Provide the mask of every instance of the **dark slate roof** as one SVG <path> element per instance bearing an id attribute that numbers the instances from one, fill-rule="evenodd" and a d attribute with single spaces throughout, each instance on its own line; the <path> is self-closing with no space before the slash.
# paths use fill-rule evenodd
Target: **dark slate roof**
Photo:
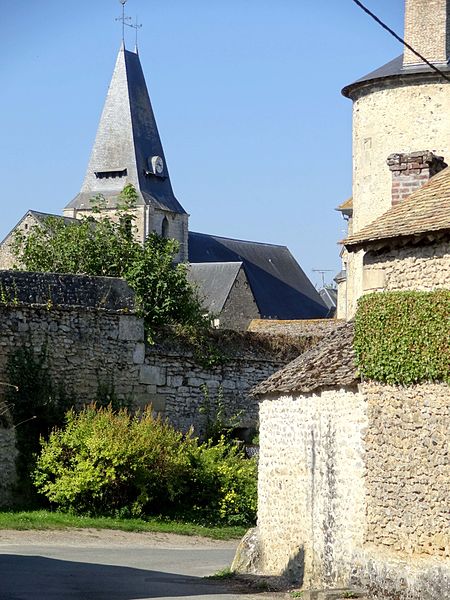
<path id="1" fill-rule="evenodd" d="M 23 216 L 19 221 L 7 235 L 3 239 L 0 243 L 1 246 L 21 224 L 25 219 L 28 215 L 32 215 L 37 221 L 43 222 L 45 219 L 50 217 L 60 219 L 64 219 L 65 224 L 78 221 L 75 218 L 62 216 L 49 213 L 45 213 L 29 209 Z"/>
<path id="2" fill-rule="evenodd" d="M 326 286 L 320 290 L 319 293 L 323 301 L 329 309 L 336 309 L 337 305 L 337 289 L 329 286 Z"/>
<path id="3" fill-rule="evenodd" d="M 173 192 L 162 145 L 143 72 L 138 54 L 127 50 L 122 47 L 119 52 L 98 129 L 90 160 L 81 192 L 68 204 L 66 208 L 90 208 L 90 198 L 99 193 L 103 194 L 112 208 L 116 205 L 118 195 L 125 184 L 132 183 L 138 192 L 140 203 L 177 213 L 186 213 Z M 148 175 L 148 157 L 159 156 L 164 160 L 164 177 Z M 122 171 L 126 169 L 128 174 L 123 177 L 97 179 L 95 172 Z"/>
<path id="4" fill-rule="evenodd" d="M 32 210 L 30 209 L 26 214 L 21 220 L 21 221 L 29 214 L 33 215 L 38 221 L 44 222 L 45 219 L 50 218 L 63 219 L 64 223 L 68 224 L 79 221 L 76 218 L 59 215 Z"/>
<path id="5" fill-rule="evenodd" d="M 188 278 L 191 282 L 197 285 L 200 297 L 205 310 L 212 315 L 219 315 L 222 311 L 229 294 L 239 272 L 242 267 L 242 262 L 225 262 L 223 263 L 193 263 L 189 265 Z"/>
<path id="6" fill-rule="evenodd" d="M 436 77 L 437 73 L 431 69 L 425 64 L 420 64 L 411 66 L 403 67 L 403 54 L 394 59 L 343 88 L 342 94 L 347 97 L 351 97 L 352 93 L 361 86 L 368 83 L 380 81 L 391 78 L 400 78 L 421 75 L 428 75 Z M 439 69 L 445 73 L 450 73 L 450 65 L 439 65 Z"/>
<path id="7" fill-rule="evenodd" d="M 328 311 L 319 294 L 291 254 L 287 247 L 250 241 L 238 240 L 200 233 L 189 232 L 189 259 L 190 263 L 219 262 L 242 262 L 251 289 L 262 318 L 291 319 L 309 319 L 326 317 Z"/>
<path id="8" fill-rule="evenodd" d="M 324 338 L 319 343 L 257 386 L 252 391 L 252 395 L 278 394 L 311 393 L 320 389 L 332 387 L 337 388 L 351 386 L 357 383 L 360 379 L 356 365 L 353 347 L 354 330 L 353 323 L 346 323 Z"/>

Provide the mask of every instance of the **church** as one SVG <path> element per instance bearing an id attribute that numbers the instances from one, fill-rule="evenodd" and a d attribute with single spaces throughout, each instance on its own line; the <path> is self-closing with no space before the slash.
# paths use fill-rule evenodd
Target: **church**
<path id="1" fill-rule="evenodd" d="M 135 210 L 135 234 L 142 243 L 151 232 L 179 241 L 178 262 L 190 262 L 189 277 L 197 286 L 206 310 L 215 316 L 215 326 L 220 327 L 246 329 L 252 319 L 313 319 L 326 317 L 329 311 L 319 294 L 287 248 L 283 246 L 227 238 L 189 231 L 189 215 L 174 194 L 168 168 L 137 49 L 129 51 L 122 42 L 116 62 L 81 191 L 64 208 L 64 217 L 68 222 L 92 213 L 91 198 L 101 194 L 105 201 L 104 210 L 114 218 L 119 196 L 125 185 L 132 184 L 137 191 L 138 201 Z M 0 267 L 6 269 L 12 267 L 11 244 L 16 229 L 25 230 L 44 219 L 46 214 L 30 210 L 0 245 Z"/>

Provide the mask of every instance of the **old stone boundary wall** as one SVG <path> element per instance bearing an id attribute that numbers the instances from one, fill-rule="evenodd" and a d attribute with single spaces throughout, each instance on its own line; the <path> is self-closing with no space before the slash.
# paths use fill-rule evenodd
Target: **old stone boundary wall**
<path id="1" fill-rule="evenodd" d="M 0 272 L 0 381 L 7 381 L 6 367 L 9 355 L 23 346 L 30 347 L 38 354 L 46 348 L 50 376 L 55 384 L 61 384 L 68 395 L 74 398 L 78 406 L 95 400 L 99 387 L 112 384 L 117 398 L 130 403 L 134 409 L 150 404 L 176 427 L 184 431 L 193 426 L 198 434 L 203 432 L 207 416 L 200 411 L 207 398 L 212 406 L 209 416 L 214 419 L 214 405 L 222 397 L 228 416 L 239 414 L 238 425 L 243 428 L 256 427 L 258 408 L 256 400 L 247 395 L 251 388 L 272 374 L 286 363 L 268 351 L 255 353 L 243 349 L 224 364 L 210 369 L 201 366 L 190 351 L 184 347 L 167 349 L 160 346 L 151 346 L 146 343 L 143 320 L 134 313 L 132 293 L 124 281 L 107 278 L 78 277 L 49 274 L 36 274 Z M 0 504 L 7 502 L 10 485 L 15 476 L 12 468 L 14 448 L 11 430 L 0 429 Z M 0 401 L 5 388 L 0 386 Z"/>
<path id="2" fill-rule="evenodd" d="M 258 333 L 273 335 L 282 335 L 294 337 L 323 337 L 329 334 L 341 325 L 345 324 L 345 320 L 329 318 L 331 319 L 316 319 L 294 320 L 258 319 L 254 319 L 249 323 L 248 331 Z"/>
<path id="3" fill-rule="evenodd" d="M 410 246 L 392 249 L 378 254 L 369 251 L 364 257 L 364 290 L 369 291 L 379 289 L 383 289 L 388 291 L 417 289 L 426 291 L 441 288 L 448 288 L 450 284 L 450 241 L 432 243 L 418 247 Z"/>
<path id="4" fill-rule="evenodd" d="M 450 534 L 448 504 L 450 477 L 449 451 L 450 387 L 445 384 L 425 384 L 403 387 L 366 383 L 356 388 L 322 390 L 319 394 L 292 396 L 266 396 L 261 403 L 258 532 L 261 556 L 259 570 L 264 574 L 281 575 L 302 582 L 305 588 L 363 587 L 384 600 L 441 600 L 447 597 L 450 586 Z"/>

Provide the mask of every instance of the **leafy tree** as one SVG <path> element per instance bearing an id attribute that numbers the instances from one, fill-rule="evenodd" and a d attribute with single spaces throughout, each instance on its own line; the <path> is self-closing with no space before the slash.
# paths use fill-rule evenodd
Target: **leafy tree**
<path id="1" fill-rule="evenodd" d="M 14 242 L 13 250 L 20 266 L 26 270 L 33 271 L 80 274 L 100 276 L 123 277 L 135 291 L 137 303 L 150 328 L 164 324 L 207 325 L 195 290 L 187 280 L 186 264 L 173 264 L 179 247 L 176 240 L 162 238 L 153 232 L 142 245 L 134 239 L 134 210 L 138 196 L 135 189 L 130 183 L 123 189 L 114 217 L 104 216 L 105 200 L 101 195 L 95 197 L 92 202 L 94 216 L 84 216 L 75 222 L 68 222 L 58 217 L 49 217 L 26 233 L 17 231 Z"/>

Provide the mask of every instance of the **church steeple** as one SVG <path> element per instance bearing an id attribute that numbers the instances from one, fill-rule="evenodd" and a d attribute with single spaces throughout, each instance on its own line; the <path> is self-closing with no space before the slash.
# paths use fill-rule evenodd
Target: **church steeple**
<path id="1" fill-rule="evenodd" d="M 66 206 L 65 215 L 75 216 L 80 212 L 90 211 L 92 207 L 90 199 L 99 193 L 105 197 L 107 209 L 112 210 L 116 207 L 119 194 L 126 184 L 132 183 L 138 192 L 138 205 L 143 208 L 140 236 L 144 240 L 151 231 L 162 232 L 162 224 L 164 217 L 172 216 L 173 227 L 168 236 L 178 238 L 182 246 L 187 243 L 187 214 L 174 195 L 160 137 L 158 131 L 138 53 L 126 50 L 122 42 L 115 66 L 84 181 L 80 193 Z"/>
<path id="2" fill-rule="evenodd" d="M 127 183 L 132 183 L 138 192 L 141 203 L 177 213 L 186 213 L 174 196 L 161 142 L 151 104 L 138 54 L 128 51 L 122 43 L 117 59 L 84 181 L 80 193 L 66 208 L 89 209 L 89 199 L 96 194 L 102 193 L 108 201 L 108 205 L 113 207 L 119 193 Z"/>

